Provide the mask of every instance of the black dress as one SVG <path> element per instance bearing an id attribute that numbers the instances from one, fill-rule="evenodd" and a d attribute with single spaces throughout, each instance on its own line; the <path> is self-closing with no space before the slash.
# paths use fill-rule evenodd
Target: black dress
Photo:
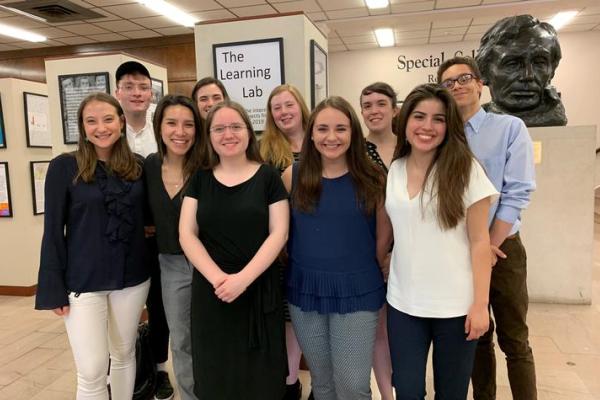
<path id="1" fill-rule="evenodd" d="M 218 299 L 211 284 L 196 269 L 192 283 L 192 346 L 195 386 L 195 393 L 200 400 L 234 400 L 244 399 L 279 400 L 284 396 L 287 371 L 284 324 L 278 268 L 272 265 L 260 276 L 233 303 L 226 303 Z M 226 273 L 237 273 L 252 259 L 269 234 L 269 205 L 288 197 L 276 168 L 263 164 L 251 179 L 230 188 L 217 181 L 211 171 L 198 171 L 192 178 L 185 196 L 198 199 L 197 221 L 199 229 L 199 238 L 213 260 Z"/>

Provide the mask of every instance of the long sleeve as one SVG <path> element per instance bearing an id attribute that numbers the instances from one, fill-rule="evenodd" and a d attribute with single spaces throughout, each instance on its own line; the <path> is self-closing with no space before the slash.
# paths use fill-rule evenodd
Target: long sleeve
<path id="1" fill-rule="evenodd" d="M 52 309 L 69 304 L 67 291 L 65 283 L 65 273 L 67 266 L 67 245 L 65 235 L 65 227 L 67 219 L 69 196 L 69 186 L 73 177 L 67 168 L 68 156 L 59 156 L 50 163 L 47 173 L 45 184 L 45 203 L 44 230 L 42 242 L 35 309 Z"/>

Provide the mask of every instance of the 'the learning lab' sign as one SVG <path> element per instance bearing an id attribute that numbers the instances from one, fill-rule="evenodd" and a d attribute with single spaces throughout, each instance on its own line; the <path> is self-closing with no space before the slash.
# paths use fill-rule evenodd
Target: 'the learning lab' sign
<path id="1" fill-rule="evenodd" d="M 266 105 L 268 97 L 273 89 L 285 82 L 283 62 L 283 38 L 272 38 L 274 39 L 257 40 L 242 42 L 213 44 L 214 73 L 216 78 L 222 81 L 226 88 L 231 99 L 242 104 L 248 113 L 255 131 L 263 131 L 266 119 Z"/>

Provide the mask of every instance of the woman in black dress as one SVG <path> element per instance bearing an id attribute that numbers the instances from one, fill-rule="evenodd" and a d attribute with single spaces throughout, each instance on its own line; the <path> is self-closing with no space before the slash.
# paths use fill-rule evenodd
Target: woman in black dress
<path id="1" fill-rule="evenodd" d="M 200 170 L 191 178 L 182 206 L 179 231 L 181 246 L 195 268 L 192 285 L 192 344 L 195 393 L 200 400 L 266 399 L 280 400 L 284 395 L 287 366 L 279 271 L 273 264 L 286 241 L 289 221 L 289 209 L 286 192 L 277 170 L 261 161 L 251 123 L 243 108 L 237 103 L 226 101 L 215 106 L 208 115 L 204 132 L 208 145 L 208 168 Z"/>

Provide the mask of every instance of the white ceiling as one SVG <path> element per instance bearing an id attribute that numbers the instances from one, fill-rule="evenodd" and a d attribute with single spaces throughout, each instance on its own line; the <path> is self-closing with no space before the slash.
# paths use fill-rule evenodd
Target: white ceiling
<path id="1" fill-rule="evenodd" d="M 521 14 L 529 14 L 546 21 L 558 11 L 575 10 L 579 12 L 576 18 L 560 31 L 600 31 L 600 0 L 392 0 L 388 8 L 370 11 L 362 0 L 171 0 L 169 1 L 203 21 L 217 20 L 302 11 L 329 36 L 329 51 L 333 52 L 364 49 L 377 47 L 373 30 L 380 27 L 390 27 L 394 29 L 397 46 L 418 45 L 432 43 L 477 40 L 500 17 Z M 0 52 L 43 47 L 49 47 L 167 36 L 193 33 L 193 29 L 180 26 L 154 12 L 133 0 L 69 0 L 77 5 L 90 9 L 105 16 L 98 19 L 49 24 L 0 10 L 0 23 L 28 29 L 48 37 L 48 41 L 40 43 L 31 43 L 0 35 Z M 0 4 L 12 3 L 17 0 L 0 0 Z"/>

